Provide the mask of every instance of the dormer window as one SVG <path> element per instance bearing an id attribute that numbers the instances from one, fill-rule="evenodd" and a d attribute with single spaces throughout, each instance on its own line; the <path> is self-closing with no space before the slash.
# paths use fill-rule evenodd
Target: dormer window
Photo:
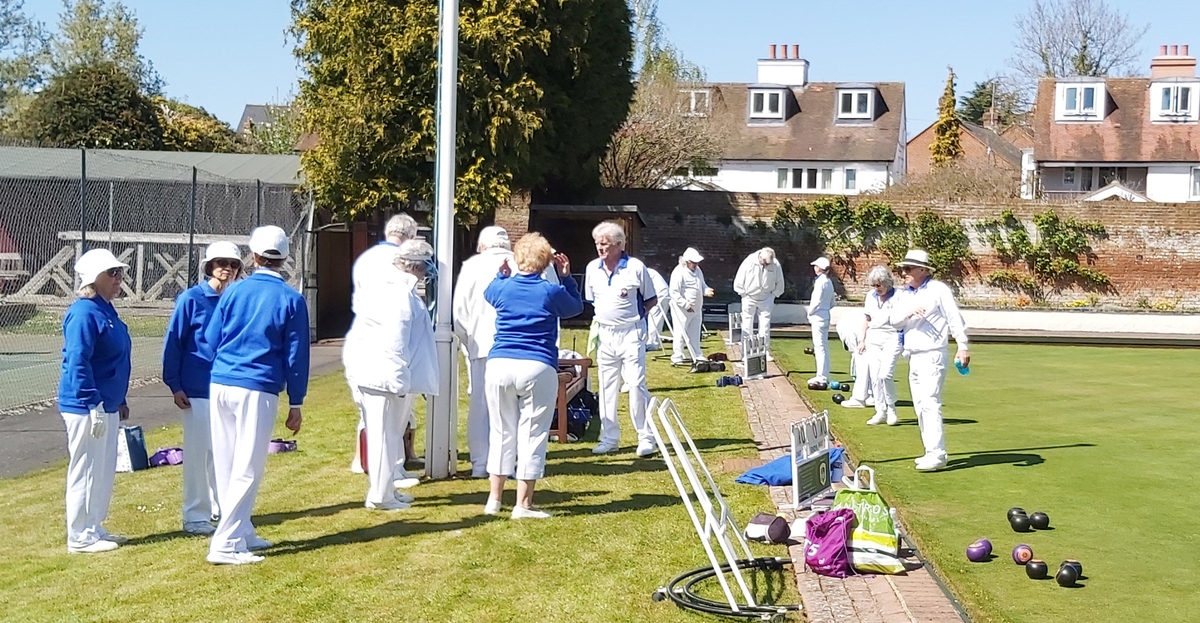
<path id="1" fill-rule="evenodd" d="M 873 92 L 869 90 L 840 90 L 838 94 L 838 119 L 873 119 Z"/>
<path id="2" fill-rule="evenodd" d="M 1200 121 L 1200 104 L 1196 101 L 1200 94 L 1200 82 L 1193 78 L 1167 78 L 1153 81 L 1149 92 L 1151 121 L 1155 122 L 1178 123 L 1182 122 L 1186 123 Z"/>
<path id="3" fill-rule="evenodd" d="M 751 90 L 750 103 L 750 117 L 757 119 L 783 119 L 783 92 L 779 90 L 757 90 Z"/>
<path id="4" fill-rule="evenodd" d="M 1165 115 L 1186 115 L 1190 113 L 1191 107 L 1191 89 L 1187 86 L 1172 86 L 1161 88 L 1160 111 Z"/>
<path id="5" fill-rule="evenodd" d="M 710 111 L 710 92 L 707 90 L 689 90 L 682 92 L 685 98 L 687 109 L 684 114 L 688 116 L 707 116 Z"/>
<path id="6" fill-rule="evenodd" d="M 1067 114 L 1082 115 L 1094 114 L 1095 110 L 1095 87 L 1069 87 L 1066 89 L 1064 110 Z"/>
<path id="7" fill-rule="evenodd" d="M 1060 122 L 1099 121 L 1103 119 L 1107 113 L 1105 83 L 1101 81 L 1069 79 L 1056 84 L 1055 120 Z"/>

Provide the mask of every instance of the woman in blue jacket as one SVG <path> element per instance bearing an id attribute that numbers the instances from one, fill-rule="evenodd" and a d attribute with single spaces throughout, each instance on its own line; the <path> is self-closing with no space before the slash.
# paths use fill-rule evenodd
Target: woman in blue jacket
<path id="1" fill-rule="evenodd" d="M 127 327 L 110 302 L 119 295 L 127 264 L 120 262 L 108 249 L 95 249 L 83 254 L 73 266 L 80 279 L 79 297 L 67 310 L 63 324 L 64 343 L 62 372 L 58 393 L 59 409 L 66 428 L 69 456 L 66 487 L 67 548 L 70 553 L 95 553 L 113 550 L 126 541 L 124 537 L 108 533 L 102 523 L 107 518 L 114 482 L 119 421 L 129 417 L 126 399 L 131 370 L 131 342 Z"/>
<path id="2" fill-rule="evenodd" d="M 210 427 L 209 392 L 211 363 L 199 355 L 199 343 L 222 291 L 242 274 L 239 248 L 231 242 L 220 241 L 206 247 L 201 267 L 205 279 L 179 295 L 165 337 L 162 378 L 173 394 L 175 405 L 182 410 L 184 456 L 182 496 L 183 529 L 192 534 L 211 535 L 216 527 L 210 521 L 217 511 Z"/>
<path id="3" fill-rule="evenodd" d="M 490 481 L 490 495 L 483 512 L 492 516 L 500 511 L 502 494 L 509 473 L 517 478 L 517 500 L 512 512 L 512 518 L 549 518 L 550 514 L 531 506 L 535 481 L 544 475 L 546 448 L 558 390 L 558 320 L 579 315 L 583 307 L 577 284 L 571 275 L 568 258 L 563 254 L 554 255 L 549 243 L 538 233 L 527 233 L 512 250 L 518 273 L 514 275 L 507 259 L 502 265 L 499 274 L 485 290 L 484 299 L 496 309 L 495 337 L 485 369 L 485 393 L 488 405 L 490 437 L 487 465 Z M 541 275 L 553 260 L 561 285 L 547 282 Z"/>

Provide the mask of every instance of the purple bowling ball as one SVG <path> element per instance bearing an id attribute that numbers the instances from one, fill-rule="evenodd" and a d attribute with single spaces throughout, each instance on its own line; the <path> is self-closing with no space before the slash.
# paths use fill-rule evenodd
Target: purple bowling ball
<path id="1" fill-rule="evenodd" d="M 968 560 L 975 562 L 984 562 L 988 561 L 992 551 L 992 544 L 986 539 L 979 539 L 967 547 L 966 552 Z"/>
<path id="2" fill-rule="evenodd" d="M 1012 557 L 1015 563 L 1019 565 L 1024 565 L 1033 559 L 1033 550 L 1029 545 L 1023 544 L 1019 544 L 1012 550 Z"/>

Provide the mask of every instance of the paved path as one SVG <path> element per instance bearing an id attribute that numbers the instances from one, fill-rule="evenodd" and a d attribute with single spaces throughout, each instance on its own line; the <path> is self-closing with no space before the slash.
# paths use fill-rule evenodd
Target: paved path
<path id="1" fill-rule="evenodd" d="M 888 576 L 856 576 L 844 579 L 827 578 L 804 570 L 801 562 L 795 566 L 798 584 L 807 621 L 811 623 L 962 623 L 963 619 L 929 572 L 923 567 L 904 575 Z M 768 377 L 761 380 L 750 381 L 740 390 L 747 410 L 750 426 L 762 459 L 771 460 L 790 452 L 790 423 L 811 415 L 811 411 L 775 364 L 768 365 Z M 770 496 L 780 512 L 792 520 L 796 516 L 791 510 L 791 491 L 789 487 L 770 487 Z M 797 544 L 789 548 L 792 560 L 803 561 L 803 545 Z"/>
<path id="2" fill-rule="evenodd" d="M 0 478 L 15 477 L 34 470 L 51 466 L 66 459 L 66 440 L 64 424 L 55 405 L 46 408 L 0 417 Z M 127 425 L 140 425 L 145 430 L 178 423 L 180 419 L 179 412 L 167 387 L 153 378 L 131 389 L 128 396 L 131 415 Z M 341 344 L 313 344 L 311 348 L 310 376 L 317 376 L 337 370 L 341 364 Z"/>

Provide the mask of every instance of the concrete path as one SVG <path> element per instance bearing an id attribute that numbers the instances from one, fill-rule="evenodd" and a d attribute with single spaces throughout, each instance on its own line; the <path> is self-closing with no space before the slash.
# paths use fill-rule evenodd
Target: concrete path
<path id="1" fill-rule="evenodd" d="M 856 576 L 844 579 L 829 578 L 805 571 L 802 562 L 794 566 L 807 622 L 814 623 L 960 623 L 965 620 L 925 567 L 901 575 Z M 768 461 L 790 453 L 790 423 L 811 416 L 811 411 L 775 364 L 770 363 L 767 378 L 750 381 L 739 390 L 747 410 L 749 423 L 762 459 Z M 789 487 L 770 487 L 770 496 L 780 513 L 792 520 L 797 517 L 792 510 L 791 491 Z M 796 561 L 803 561 L 803 544 L 790 546 L 790 556 Z"/>
<path id="2" fill-rule="evenodd" d="M 55 407 L 46 408 L 0 417 L 0 478 L 14 477 L 61 462 L 66 458 L 66 438 L 63 420 Z M 131 388 L 128 398 L 131 414 L 127 425 L 139 425 L 148 430 L 180 422 L 179 409 L 174 405 L 171 393 L 157 378 L 152 378 L 141 381 Z M 341 364 L 341 343 L 333 344 L 313 344 L 311 350 L 310 375 L 314 377 L 338 370 Z"/>

